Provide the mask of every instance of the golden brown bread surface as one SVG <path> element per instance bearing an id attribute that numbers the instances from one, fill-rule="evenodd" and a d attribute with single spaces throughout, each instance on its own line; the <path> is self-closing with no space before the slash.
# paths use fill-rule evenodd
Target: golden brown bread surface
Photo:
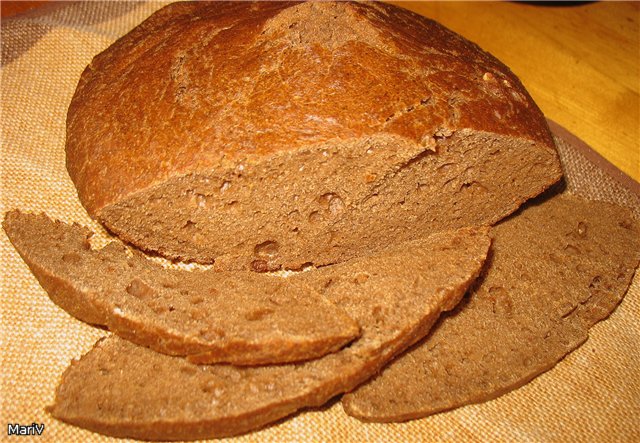
<path id="1" fill-rule="evenodd" d="M 292 278 L 302 280 L 319 289 L 332 302 L 343 309 L 362 326 L 362 336 L 340 351 L 305 363 L 243 368 L 226 365 L 197 366 L 180 358 L 160 354 L 113 336 L 99 343 L 64 373 L 51 410 L 53 416 L 66 422 L 110 435 L 169 440 L 228 436 L 256 429 L 305 407 L 321 405 L 337 394 L 350 390 L 368 378 L 408 345 L 426 334 L 441 312 L 455 306 L 482 268 L 490 243 L 486 228 L 470 229 L 435 234 L 424 240 L 396 246 L 389 251 L 338 265 L 302 273 Z"/>
<path id="2" fill-rule="evenodd" d="M 3 227 L 11 241 L 54 302 L 81 320 L 105 326 L 124 338 L 166 354 L 181 355 L 202 363 L 225 362 L 242 365 L 280 363 L 316 358 L 339 349 L 359 335 L 359 325 L 343 311 L 302 281 L 246 272 L 187 271 L 164 268 L 139 254 L 130 254 L 121 242 L 115 241 L 100 250 L 91 249 L 88 240 L 92 234 L 87 228 L 51 220 L 44 214 L 37 215 L 11 211 L 4 216 Z"/>
<path id="3" fill-rule="evenodd" d="M 512 72 L 491 55 L 436 23 L 396 6 L 372 3 L 186 2 L 166 6 L 96 57 L 83 73 L 70 106 L 67 121 L 67 168 L 86 210 L 116 234 L 139 247 L 170 257 L 209 263 L 215 260 L 218 269 L 251 269 L 259 271 L 336 263 L 395 243 L 462 226 L 491 224 L 514 211 L 521 203 L 557 181 L 562 174 L 545 118 Z"/>
<path id="4" fill-rule="evenodd" d="M 568 195 L 559 195 L 531 206 L 492 229 L 493 245 L 487 267 L 468 297 L 454 311 L 443 317 L 426 339 L 393 362 L 379 376 L 343 398 L 344 409 L 349 414 L 366 421 L 400 421 L 421 417 L 467 404 L 489 400 L 518 387 L 552 367 L 567 354 L 587 340 L 589 328 L 612 313 L 624 295 L 640 259 L 640 226 L 627 209 L 607 203 L 592 202 Z"/>

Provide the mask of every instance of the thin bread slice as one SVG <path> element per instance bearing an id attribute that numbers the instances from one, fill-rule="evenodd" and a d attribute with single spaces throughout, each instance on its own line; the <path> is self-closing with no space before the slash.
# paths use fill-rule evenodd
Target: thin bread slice
<path id="1" fill-rule="evenodd" d="M 304 407 L 321 405 L 337 394 L 350 390 L 367 379 L 412 342 L 426 334 L 441 312 L 454 306 L 480 272 L 490 245 L 487 229 L 466 229 L 436 234 L 424 240 L 403 245 L 382 254 L 304 273 L 292 278 L 310 283 L 362 325 L 362 335 L 347 348 L 319 359 L 298 364 L 256 367 L 237 367 L 225 365 L 199 366 L 179 358 L 162 355 L 112 336 L 98 343 L 94 349 L 70 366 L 64 374 L 50 412 L 60 420 L 106 434 L 122 437 L 170 440 L 229 436 L 253 430 L 286 416 Z"/>
<path id="2" fill-rule="evenodd" d="M 343 398 L 342 403 L 348 414 L 367 421 L 402 421 L 422 417 L 468 404 L 481 402 L 497 397 L 522 385 L 552 367 L 566 355 L 586 341 L 590 327 L 610 314 L 622 299 L 640 259 L 640 227 L 627 209 L 607 203 L 586 201 L 570 195 L 559 195 L 531 206 L 493 229 L 494 242 L 487 270 L 467 300 L 442 320 L 425 340 L 392 363 L 376 378 Z"/>
<path id="3" fill-rule="evenodd" d="M 359 335 L 359 325 L 340 308 L 331 303 L 302 281 L 246 272 L 185 271 L 165 268 L 138 254 L 128 254 L 124 245 L 116 240 L 100 250 L 91 250 L 88 239 L 93 234 L 84 227 L 53 221 L 43 214 L 35 215 L 13 211 L 6 214 L 3 226 L 11 241 L 54 302 L 81 320 L 105 326 L 124 338 L 163 353 L 186 356 L 197 355 L 198 361 L 209 363 L 222 362 L 244 365 L 289 362 L 316 358 L 339 349 Z"/>

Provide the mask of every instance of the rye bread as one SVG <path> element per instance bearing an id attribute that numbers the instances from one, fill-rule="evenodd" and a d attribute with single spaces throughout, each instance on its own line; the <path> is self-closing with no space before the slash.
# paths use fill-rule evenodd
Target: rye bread
<path id="1" fill-rule="evenodd" d="M 35 215 L 13 211 L 6 214 L 3 226 L 9 238 L 53 301 L 71 314 L 84 321 L 106 326 L 120 336 L 163 353 L 187 356 L 201 362 L 227 362 L 244 365 L 288 362 L 316 358 L 339 349 L 359 335 L 359 325 L 343 311 L 302 281 L 248 272 L 191 271 L 168 269 L 138 254 L 129 254 L 122 243 L 115 241 L 100 250 L 92 250 L 88 240 L 92 233 L 84 227 L 53 221 L 43 214 Z"/>
<path id="2" fill-rule="evenodd" d="M 250 431 L 289 415 L 301 408 L 321 405 L 336 395 L 352 389 L 372 375 L 406 346 L 425 335 L 442 311 L 455 305 L 479 273 L 488 252 L 490 242 L 486 228 L 462 230 L 435 234 L 424 240 L 406 244 L 379 255 L 300 274 L 294 278 L 310 283 L 362 325 L 362 335 L 345 349 L 316 360 L 297 364 L 256 367 L 238 367 L 226 365 L 198 366 L 179 358 L 160 354 L 112 336 L 98 343 L 93 350 L 71 365 L 65 372 L 50 411 L 56 419 L 113 436 L 169 440 L 228 436 Z"/>
<path id="3" fill-rule="evenodd" d="M 422 417 L 468 404 L 486 401 L 513 390 L 556 365 L 562 358 L 587 340 L 590 327 L 610 314 L 622 299 L 640 259 L 640 225 L 625 208 L 607 203 L 586 201 L 574 196 L 559 195 L 531 206 L 492 229 L 493 245 L 486 269 L 468 298 L 438 323 L 426 339 L 389 365 L 379 376 L 343 398 L 343 407 L 348 414 L 367 421 L 400 421 Z"/>
<path id="4" fill-rule="evenodd" d="M 249 269 L 263 271 L 334 263 L 437 231 L 465 226 L 493 224 L 558 180 L 562 172 L 545 118 L 515 75 L 494 57 L 437 23 L 399 7 L 375 2 L 307 2 L 303 3 L 183 2 L 164 7 L 97 56 L 84 71 L 69 107 L 67 122 L 67 168 L 87 212 L 124 240 L 167 257 L 215 264 L 218 269 Z"/>

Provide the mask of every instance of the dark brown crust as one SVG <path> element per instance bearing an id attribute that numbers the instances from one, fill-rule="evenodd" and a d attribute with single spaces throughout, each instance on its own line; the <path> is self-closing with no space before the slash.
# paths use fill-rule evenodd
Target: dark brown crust
<path id="1" fill-rule="evenodd" d="M 163 8 L 94 59 L 82 75 L 67 116 L 67 168 L 89 213 L 96 217 L 101 209 L 131 194 L 177 176 L 236 166 L 239 162 L 260 163 L 274 156 L 331 140 L 356 139 L 383 132 L 399 135 L 419 143 L 441 131 L 449 132 L 464 128 L 520 137 L 536 142 L 541 149 L 553 150 L 553 143 L 543 116 L 518 79 L 498 60 L 439 24 L 404 9 L 385 4 L 325 3 L 294 4 L 273 2 L 217 4 L 197 3 L 176 3 Z M 330 21 L 313 28 L 313 23 L 303 21 L 310 14 Z"/>

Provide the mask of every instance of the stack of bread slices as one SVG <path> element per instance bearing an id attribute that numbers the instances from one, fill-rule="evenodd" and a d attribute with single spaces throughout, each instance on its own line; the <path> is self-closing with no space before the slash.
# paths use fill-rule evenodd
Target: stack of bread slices
<path id="1" fill-rule="evenodd" d="M 378 3 L 176 3 L 163 8 L 93 59 L 83 74 L 69 108 L 67 123 L 67 168 L 86 210 L 115 236 L 102 250 L 91 247 L 89 229 L 14 210 L 4 215 L 3 228 L 52 301 L 77 318 L 113 332 L 64 372 L 50 414 L 63 421 L 112 436 L 172 440 L 230 436 L 256 430 L 304 408 L 318 406 L 341 394 L 345 412 L 365 421 L 403 421 L 494 398 L 545 372 L 587 339 L 590 326 L 607 317 L 622 299 L 640 261 L 640 225 L 628 209 L 564 194 L 554 185 L 563 177 L 560 162 L 545 118 L 515 75 L 494 57 L 439 24 L 395 6 Z M 201 263 L 199 270 L 184 270 L 157 259 L 158 254 L 170 260 Z"/>

